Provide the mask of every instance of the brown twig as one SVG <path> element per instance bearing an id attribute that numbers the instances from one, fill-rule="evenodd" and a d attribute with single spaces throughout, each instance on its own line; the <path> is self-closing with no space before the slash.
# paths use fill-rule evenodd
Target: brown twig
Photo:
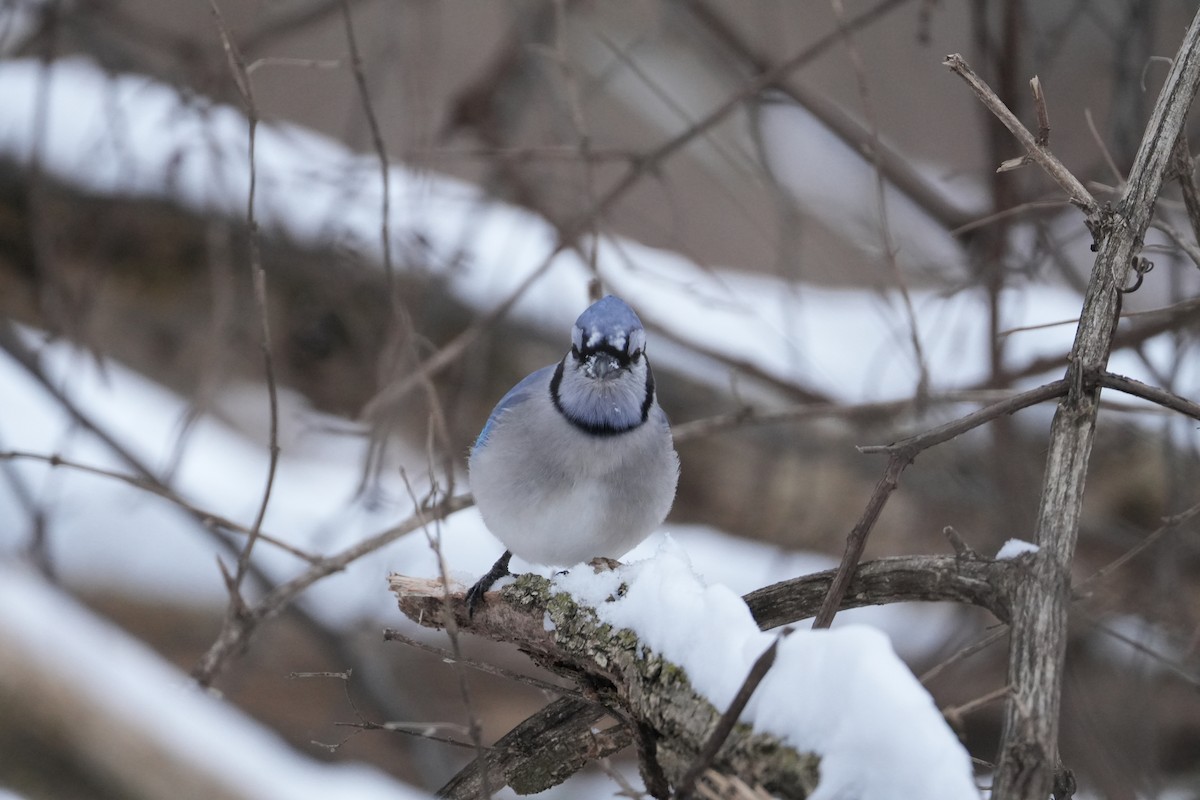
<path id="1" fill-rule="evenodd" d="M 1050 127 L 1047 107 L 1039 76 L 1035 76 L 1029 81 L 1034 103 L 1035 111 L 1038 121 L 1038 132 L 1035 138 L 1036 144 L 1044 148 L 1049 146 Z M 1034 162 L 1032 157 L 1027 154 L 1002 162 L 996 171 L 1003 172 L 1012 170 Z"/>
<path id="2" fill-rule="evenodd" d="M 1093 196 L 1073 174 L 1023 125 L 994 92 L 971 68 L 960 54 L 950 54 L 942 63 L 964 79 L 984 104 L 1014 136 L 1032 159 L 1054 180 L 1066 191 L 1070 201 L 1083 211 L 1090 229 L 1096 234 L 1100 230 L 1101 216 L 1100 208 Z"/>
<path id="3" fill-rule="evenodd" d="M 753 694 L 774 664 L 780 642 L 794 632 L 791 627 L 784 627 L 755 661 L 733 700 L 723 714 L 677 786 L 676 795 L 680 800 L 689 800 L 699 777 L 711 767 L 721 747 L 726 741 Z"/>
<path id="4" fill-rule="evenodd" d="M 1184 237 L 1183 233 L 1165 220 L 1159 218 L 1151 221 L 1151 226 L 1167 235 L 1188 257 L 1194 266 L 1200 267 L 1200 246 Z"/>
<path id="5" fill-rule="evenodd" d="M 52 467 L 62 467 L 118 481 L 161 498 L 177 506 L 205 526 L 213 526 L 234 532 L 249 535 L 251 528 L 201 508 L 187 501 L 171 488 L 155 480 L 90 465 L 55 455 L 48 455 L 23 451 L 0 451 L 0 460 L 28 459 L 44 462 Z M 318 563 L 319 558 L 261 530 L 258 535 L 260 540 L 268 543 L 310 564 Z"/>
<path id="6" fill-rule="evenodd" d="M 238 557 L 235 573 L 230 577 L 222 563 L 218 562 L 230 596 L 230 604 L 222 629 L 237 626 L 236 619 L 246 612 L 245 602 L 241 595 L 241 586 L 249 570 L 251 555 L 259 537 L 274 485 L 279 460 L 278 401 L 266 300 L 266 276 L 261 257 L 258 226 L 255 210 L 257 186 L 256 151 L 258 115 L 251 82 L 243 57 L 233 41 L 230 31 L 215 0 L 208 0 L 217 27 L 233 78 L 247 115 L 249 189 L 247 197 L 246 216 L 250 247 L 250 259 L 255 307 L 260 324 L 260 341 L 264 362 L 264 375 L 268 390 L 269 404 L 269 419 L 268 470 L 263 495 L 253 524 Z M 200 684 L 209 685 L 223 664 L 205 655 L 194 675 Z"/>
<path id="7" fill-rule="evenodd" d="M 343 22 L 351 63 L 351 70 L 368 125 L 375 154 L 379 164 L 382 191 L 380 236 L 385 276 L 390 296 L 395 292 L 395 281 L 390 232 L 390 165 L 380 126 L 371 101 L 364 68 L 353 25 L 350 0 L 340 0 Z"/>
<path id="8" fill-rule="evenodd" d="M 729 413 L 698 419 L 672 426 L 673 439 L 678 443 L 705 437 L 721 431 L 749 426 L 781 424 L 816 419 L 840 419 L 860 421 L 895 421 L 897 415 L 946 405 L 992 403 L 1009 397 L 1011 393 L 998 390 L 975 390 L 932 395 L 924 398 L 847 404 L 832 402 L 805 403 L 770 411 L 762 411 L 750 406 Z"/>
<path id="9" fill-rule="evenodd" d="M 478 671 L 524 684 L 536 689 L 558 695 L 579 696 L 577 691 L 572 688 L 555 684 L 489 663 L 463 657 L 445 649 L 415 639 L 396 629 L 386 628 L 383 633 L 384 641 L 395 641 L 437 656 L 447 662 L 460 663 Z"/>
<path id="10" fill-rule="evenodd" d="M 1152 386 L 1130 378 L 1105 371 L 1099 376 L 1099 384 L 1105 388 L 1109 388 L 1144 399 L 1168 409 L 1175 411 L 1200 421 L 1200 405 L 1194 402 L 1168 391 Z"/>
<path id="11" fill-rule="evenodd" d="M 433 508 L 415 512 L 401 523 L 347 548 L 332 556 L 323 558 L 303 573 L 273 588 L 255 605 L 247 608 L 230 626 L 225 627 L 193 671 L 198 680 L 205 675 L 215 674 L 215 670 L 246 643 L 258 624 L 275 616 L 288 606 L 296 596 L 324 577 L 343 570 L 353 561 L 388 544 L 401 536 L 416 530 L 431 520 L 442 519 L 473 504 L 473 499 L 468 494 L 448 498 Z"/>
<path id="12" fill-rule="evenodd" d="M 848 27 L 842 0 L 830 0 L 838 28 L 853 67 L 859 99 L 867 118 L 870 159 L 873 169 L 876 212 L 879 222 L 880 245 L 894 284 L 899 294 L 908 326 L 908 337 L 918 372 L 916 394 L 920 397 L 926 393 L 929 383 L 929 369 L 922 342 L 915 309 L 907 282 L 900 268 L 897 256 L 897 249 L 891 227 L 886 194 L 887 183 L 881 153 L 881 140 L 863 58 L 852 31 Z"/>
<path id="13" fill-rule="evenodd" d="M 1066 380 L 1060 380 L 1014 396 L 931 430 L 885 446 L 859 447 L 861 453 L 888 453 L 889 460 L 884 472 L 859 520 L 847 538 L 847 544 L 838 570 L 814 623 L 815 628 L 828 628 L 841 604 L 851 578 L 859 563 L 869 535 L 892 492 L 896 489 L 901 474 L 920 452 L 997 418 L 1064 394 L 1068 388 Z"/>

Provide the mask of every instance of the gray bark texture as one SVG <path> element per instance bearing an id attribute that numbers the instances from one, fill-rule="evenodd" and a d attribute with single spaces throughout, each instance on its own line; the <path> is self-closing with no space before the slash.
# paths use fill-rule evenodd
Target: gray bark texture
<path id="1" fill-rule="evenodd" d="M 1009 677 L 1011 695 L 1006 705 L 1003 743 L 993 793 L 996 800 L 1044 800 L 1052 794 L 1059 765 L 1057 741 L 1070 592 L 1070 571 L 1075 551 L 1089 458 L 1091 454 L 1101 388 L 1088 378 L 1105 370 L 1120 310 L 1120 297 L 1136 260 L 1186 115 L 1200 83 L 1200 12 L 1196 13 L 1156 102 L 1119 203 L 1103 210 L 1096 234 L 1097 256 L 1088 285 L 1067 372 L 1070 390 L 1060 403 L 1052 424 L 1037 526 L 1039 551 L 1033 561 L 1031 579 L 1020 582 L 1013 598 Z"/>

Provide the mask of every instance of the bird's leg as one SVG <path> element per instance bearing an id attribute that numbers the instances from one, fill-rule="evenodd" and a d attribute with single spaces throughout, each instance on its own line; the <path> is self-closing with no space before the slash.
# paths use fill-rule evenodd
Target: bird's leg
<path id="1" fill-rule="evenodd" d="M 469 618 L 473 617 L 476 607 L 482 602 L 483 596 L 492 586 L 498 580 L 510 574 L 509 565 L 512 555 L 511 551 L 506 550 L 486 574 L 481 577 L 468 591 L 465 596 Z"/>

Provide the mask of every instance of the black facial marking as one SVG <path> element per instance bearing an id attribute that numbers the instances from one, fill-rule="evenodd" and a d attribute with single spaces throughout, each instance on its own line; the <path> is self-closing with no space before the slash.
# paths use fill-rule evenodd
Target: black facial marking
<path id="1" fill-rule="evenodd" d="M 641 410 L 641 422 L 643 423 L 647 421 L 650 410 L 654 400 L 655 386 L 652 370 L 647 358 L 646 369 L 645 396 Z"/>
<path id="2" fill-rule="evenodd" d="M 560 388 L 567 358 L 564 358 L 557 366 L 551 380 L 549 388 L 552 403 L 563 418 L 576 428 L 591 435 L 602 437 L 619 435 L 634 430 L 646 422 L 654 399 L 654 382 L 647 363 L 646 395 L 642 405 L 640 419 L 628 425 L 621 426 L 608 423 L 598 423 L 580 419 L 567 412 L 561 403 Z M 609 348 L 605 352 L 616 353 L 615 349 Z M 590 352 L 594 352 L 605 348 L 595 348 Z"/>
<path id="3" fill-rule="evenodd" d="M 631 358 L 630 354 L 611 345 L 606 342 L 590 347 L 585 347 L 580 350 L 573 348 L 573 352 L 579 360 L 584 360 L 593 355 L 599 353 L 604 353 L 609 355 L 616 359 L 621 368 L 628 368 L 632 361 L 637 359 Z"/>

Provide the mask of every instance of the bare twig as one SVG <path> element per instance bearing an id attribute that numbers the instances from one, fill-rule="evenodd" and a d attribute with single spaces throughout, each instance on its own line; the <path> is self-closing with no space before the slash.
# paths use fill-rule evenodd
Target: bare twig
<path id="1" fill-rule="evenodd" d="M 897 416 L 910 412 L 948 405 L 990 403 L 1001 401 L 1011 396 L 1011 392 L 996 390 L 975 390 L 932 395 L 924 398 L 847 404 L 835 402 L 822 402 L 804 403 L 776 410 L 762 411 L 750 406 L 732 412 L 699 419 L 672 426 L 673 439 L 678 443 L 705 437 L 717 432 L 741 427 L 799 422 L 814 419 L 840 419 L 860 421 L 895 421 Z"/>
<path id="2" fill-rule="evenodd" d="M 1093 196 L 1073 174 L 1048 149 L 1039 143 L 1036 136 L 1030 133 L 987 84 L 977 75 L 959 53 L 946 56 L 943 64 L 962 77 L 990 111 L 997 117 L 1014 136 L 1032 159 L 1067 192 L 1070 201 L 1082 210 L 1094 234 L 1098 234 L 1101 219 L 1099 206 Z"/>
<path id="3" fill-rule="evenodd" d="M 867 116 L 871 162 L 873 166 L 876 210 L 880 225 L 879 233 L 884 257 L 901 300 L 908 326 L 909 340 L 918 371 L 916 394 L 921 397 L 927 392 L 929 381 L 929 371 L 920 334 L 915 308 L 907 284 L 896 257 L 896 247 L 890 224 L 886 192 L 886 184 L 881 153 L 879 129 L 866 75 L 866 68 L 852 31 L 848 27 L 842 0 L 830 0 L 840 33 L 853 66 L 859 97 Z"/>
<path id="4" fill-rule="evenodd" d="M 1200 246 L 1184 237 L 1183 233 L 1165 220 L 1159 218 L 1151 221 L 1151 226 L 1164 233 L 1180 247 L 1191 261 L 1194 266 L 1200 267 Z"/>
<path id="5" fill-rule="evenodd" d="M 1035 111 L 1038 121 L 1038 132 L 1035 139 L 1036 144 L 1044 148 L 1049 146 L 1050 127 L 1047 107 L 1039 76 L 1035 76 L 1029 81 L 1034 103 Z M 1003 161 L 998 168 L 997 172 L 1009 171 L 1034 162 L 1029 154 Z"/>
<path id="6" fill-rule="evenodd" d="M 533 688 L 559 695 L 567 695 L 578 696 L 578 692 L 571 688 L 555 684 L 489 663 L 462 657 L 444 649 L 413 638 L 396 629 L 388 628 L 384 630 L 383 637 L 385 641 L 396 641 L 437 656 L 448 662 L 453 661 L 459 663 L 481 672 L 525 684 Z"/>
<path id="7" fill-rule="evenodd" d="M 897 486 L 901 474 L 921 451 L 946 441 L 999 417 L 1064 394 L 1069 387 L 1065 380 L 1060 380 L 991 405 L 934 429 L 886 446 L 859 447 L 861 453 L 889 453 L 889 460 L 882 477 L 876 486 L 861 517 L 847 538 L 847 544 L 837 573 L 814 623 L 815 628 L 829 627 L 840 606 L 850 580 L 860 560 L 871 530 L 890 496 Z"/>
<path id="8" fill-rule="evenodd" d="M 205 526 L 212 525 L 235 533 L 250 534 L 250 528 L 227 518 L 196 506 L 183 498 L 171 488 L 155 480 L 86 464 L 56 455 L 48 455 L 23 451 L 0 451 L 0 460 L 26 459 L 44 462 L 52 467 L 62 467 L 118 481 L 161 498 L 177 506 Z M 260 539 L 311 564 L 317 563 L 320 558 L 294 546 L 283 540 L 260 531 L 258 535 Z"/>
<path id="9" fill-rule="evenodd" d="M 1194 402 L 1175 394 L 1124 376 L 1118 375 L 1108 372 L 1103 372 L 1099 379 L 1100 386 L 1117 390 L 1144 399 L 1168 409 L 1176 411 L 1192 418 L 1200 420 L 1200 405 Z"/>
<path id="10" fill-rule="evenodd" d="M 378 160 L 382 185 L 381 216 L 381 227 L 380 232 L 384 271 L 390 295 L 395 291 L 395 277 L 392 259 L 390 228 L 390 172 L 387 151 L 382 135 L 380 126 L 371 101 L 362 60 L 354 30 L 350 0 L 341 0 L 343 22 L 351 63 L 352 72 L 366 118 L 376 156 Z"/>
<path id="11" fill-rule="evenodd" d="M 1163 524 L 1140 540 L 1137 544 L 1078 584 L 1073 587 L 1073 592 L 1080 597 L 1087 597 L 1089 587 L 1102 580 L 1165 536 L 1165 534 L 1200 515 L 1200 503 L 1186 510 L 1163 520 Z"/>
<path id="12" fill-rule="evenodd" d="M 677 786 L 675 795 L 681 800 L 689 800 L 700 776 L 710 769 L 720 748 L 728 738 L 741 714 L 755 691 L 774 664 L 780 642 L 794 631 L 791 627 L 784 627 L 755 661 L 730 705 L 723 714 Z"/>
<path id="13" fill-rule="evenodd" d="M 319 580 L 343 569 L 352 562 L 421 527 L 432 520 L 441 519 L 473 504 L 473 500 L 468 494 L 448 498 L 433 508 L 415 512 L 399 524 L 347 548 L 332 556 L 323 558 L 303 573 L 271 590 L 255 605 L 246 609 L 231 625 L 223 628 L 217 639 L 192 671 L 199 681 L 205 676 L 215 675 L 223 664 L 246 643 L 259 623 L 275 616 L 288 606 L 295 597 Z"/>
<path id="14" fill-rule="evenodd" d="M 249 188 L 247 197 L 246 216 L 250 247 L 250 258 L 255 306 L 260 324 L 260 341 L 264 362 L 264 375 L 268 390 L 270 419 L 268 472 L 262 498 L 253 524 L 238 557 L 235 574 L 231 576 L 220 565 L 230 596 L 230 606 L 222 629 L 237 626 L 235 620 L 245 612 L 245 603 L 241 595 L 241 587 L 249 568 L 251 555 L 259 537 L 272 492 L 279 459 L 278 416 L 278 400 L 271 346 L 271 338 L 266 303 L 266 275 L 262 263 L 255 207 L 257 186 L 256 151 L 258 115 L 251 82 L 244 59 L 234 43 L 230 32 L 215 0 L 209 0 L 210 8 L 217 26 L 234 81 L 246 111 L 247 120 Z M 212 669 L 196 673 L 197 680 L 203 685 L 209 685 L 216 674 L 217 662 L 208 662 Z"/>

